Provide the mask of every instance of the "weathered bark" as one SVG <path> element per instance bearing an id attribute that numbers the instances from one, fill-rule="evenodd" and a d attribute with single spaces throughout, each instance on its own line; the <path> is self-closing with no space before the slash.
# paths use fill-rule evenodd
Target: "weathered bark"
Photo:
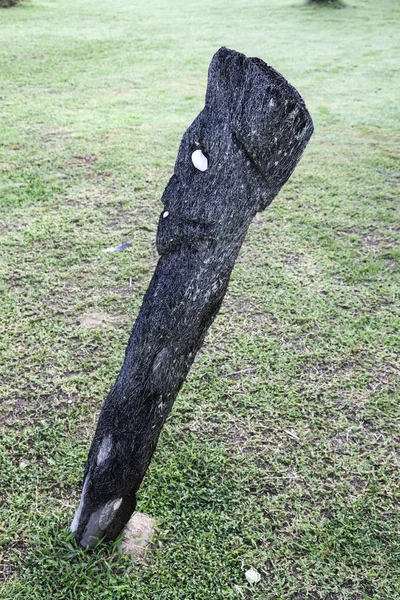
<path id="1" fill-rule="evenodd" d="M 82 546 L 93 546 L 100 537 L 112 541 L 125 525 L 136 506 L 136 494 L 153 455 L 161 430 L 209 327 L 217 314 L 226 291 L 232 269 L 250 223 L 257 212 L 266 208 L 292 173 L 313 131 L 312 121 L 299 94 L 280 74 L 259 60 L 221 47 L 211 62 L 204 108 L 183 136 L 174 171 L 163 195 L 164 211 L 160 218 L 157 236 L 157 247 L 160 257 L 129 340 L 122 369 L 103 406 L 86 465 L 81 502 L 71 528 Z"/>

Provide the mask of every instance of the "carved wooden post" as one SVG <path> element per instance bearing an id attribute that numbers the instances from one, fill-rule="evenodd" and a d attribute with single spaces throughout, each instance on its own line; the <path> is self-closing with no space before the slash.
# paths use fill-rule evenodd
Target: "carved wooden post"
<path id="1" fill-rule="evenodd" d="M 222 47 L 213 57 L 209 70 L 205 107 L 185 133 L 180 146 L 174 172 L 162 197 L 164 208 L 158 225 L 157 246 L 160 258 L 129 340 L 122 369 L 102 408 L 86 466 L 81 502 L 70 529 L 82 546 L 92 546 L 101 538 L 111 541 L 119 534 L 135 509 L 137 492 L 148 467 L 164 423 L 209 328 L 217 314 L 227 289 L 231 272 L 250 223 L 257 212 L 267 207 L 293 172 L 313 132 L 312 121 L 299 94 L 281 75 L 258 58 L 250 58 Z"/>

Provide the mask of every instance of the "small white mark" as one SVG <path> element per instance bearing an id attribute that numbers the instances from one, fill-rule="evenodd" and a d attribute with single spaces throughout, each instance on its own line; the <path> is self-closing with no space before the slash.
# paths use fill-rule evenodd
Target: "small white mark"
<path id="1" fill-rule="evenodd" d="M 196 169 L 197 169 L 203 172 L 207 170 L 208 168 L 208 160 L 207 158 L 200 149 L 198 149 L 193 152 L 191 156 L 192 162 Z"/>
<path id="2" fill-rule="evenodd" d="M 72 523 L 70 527 L 70 532 L 73 533 L 77 530 L 79 523 L 80 517 L 83 507 L 85 499 L 86 488 L 87 486 L 88 477 L 86 477 L 83 487 L 80 502 Z"/>
<path id="3" fill-rule="evenodd" d="M 109 501 L 103 506 L 99 515 L 98 519 L 98 523 L 100 530 L 104 531 L 112 521 L 115 513 L 118 509 L 122 502 L 122 498 L 117 499 Z"/>
<path id="4" fill-rule="evenodd" d="M 167 348 L 163 348 L 156 356 L 154 360 L 153 365 L 152 371 L 153 373 L 158 370 L 162 363 L 167 359 L 168 355 L 168 350 Z"/>
<path id="5" fill-rule="evenodd" d="M 165 218 L 169 216 L 169 212 L 167 211 L 166 210 L 163 214 L 163 218 Z"/>
<path id="6" fill-rule="evenodd" d="M 98 454 L 97 459 L 97 465 L 99 465 L 107 459 L 111 451 L 113 445 L 110 436 L 106 436 L 102 441 Z"/>
<path id="7" fill-rule="evenodd" d="M 279 163 L 279 161 L 275 161 L 274 165 L 277 166 Z"/>
<path id="8" fill-rule="evenodd" d="M 117 511 L 120 506 L 122 502 L 122 498 L 121 498 L 117 500 L 116 500 L 113 505 L 114 512 L 115 511 Z"/>

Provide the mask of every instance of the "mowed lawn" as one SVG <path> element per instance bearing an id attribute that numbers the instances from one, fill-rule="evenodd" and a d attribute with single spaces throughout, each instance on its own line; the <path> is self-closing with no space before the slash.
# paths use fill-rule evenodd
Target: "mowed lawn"
<path id="1" fill-rule="evenodd" d="M 218 600 L 222 599 L 293 600 L 400 600 L 399 219 L 399 36 L 400 6 L 397 0 L 348 0 L 347 8 L 314 7 L 301 0 L 228 1 L 138 0 L 32 0 L 0 13 L 0 213 L 1 333 L 0 560 L 5 600 Z M 155 238 L 161 194 L 172 172 L 181 135 L 202 108 L 209 61 L 222 44 L 273 64 L 300 91 L 314 119 L 315 133 L 296 172 L 268 210 L 258 215 L 248 234 L 221 311 L 168 420 L 139 495 L 138 510 L 156 518 L 157 530 L 144 565 L 138 566 L 115 545 L 86 552 L 77 548 L 67 531 L 79 499 L 84 464 L 100 407 L 118 372 L 129 333 L 156 263 Z M 259 571 L 262 581 L 250 587 L 244 575 L 251 566 Z M 133 245 L 123 252 L 103 253 L 104 249 L 127 241 Z"/>

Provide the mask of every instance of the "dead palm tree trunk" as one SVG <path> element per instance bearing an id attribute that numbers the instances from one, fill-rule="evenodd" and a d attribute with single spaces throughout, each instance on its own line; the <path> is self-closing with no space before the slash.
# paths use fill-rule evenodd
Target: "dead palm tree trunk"
<path id="1" fill-rule="evenodd" d="M 101 537 L 113 541 L 127 522 L 136 506 L 136 495 L 157 444 L 160 432 L 208 330 L 219 310 L 227 288 L 231 272 L 250 223 L 257 212 L 266 208 L 292 173 L 313 132 L 312 121 L 299 94 L 281 75 L 262 61 L 222 47 L 211 60 L 204 108 L 183 136 L 173 174 L 162 197 L 164 208 L 158 225 L 157 246 L 160 258 L 129 340 L 122 369 L 102 408 L 86 466 L 81 502 L 71 527 L 81 546 L 93 546 Z"/>

